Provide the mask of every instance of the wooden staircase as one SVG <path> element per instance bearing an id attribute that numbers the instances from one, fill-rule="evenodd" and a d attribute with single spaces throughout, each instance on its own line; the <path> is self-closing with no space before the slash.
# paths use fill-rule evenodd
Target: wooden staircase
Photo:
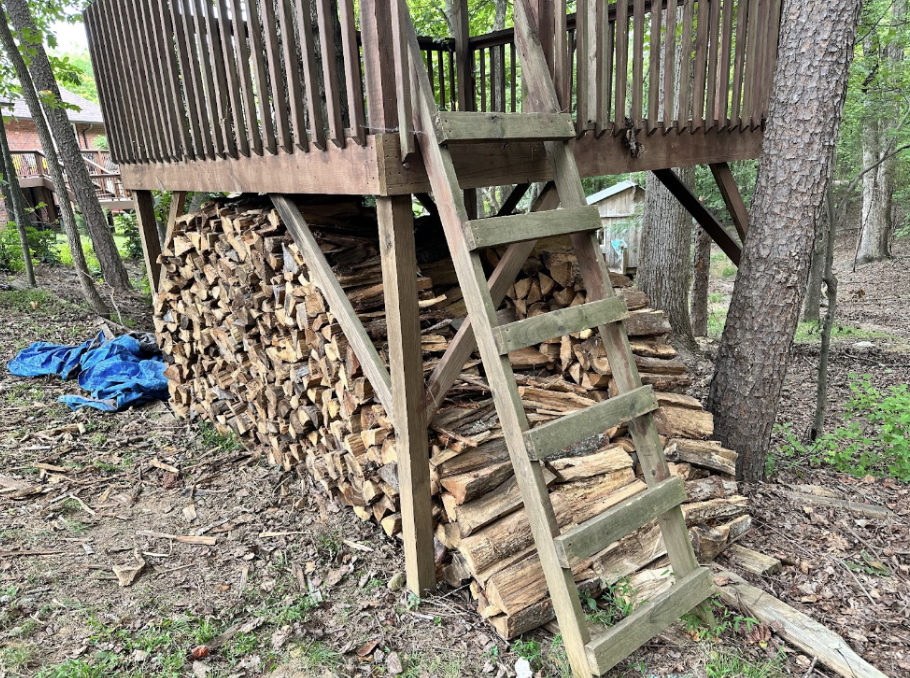
<path id="1" fill-rule="evenodd" d="M 710 571 L 697 565 L 680 505 L 686 497 L 681 479 L 671 477 L 651 414 L 658 406 L 651 388 L 642 386 L 622 321 L 629 315 L 623 300 L 614 296 L 605 263 L 594 234 L 601 224 L 597 209 L 587 205 L 571 145 L 575 132 L 570 115 L 560 114 L 555 88 L 525 0 L 515 0 L 516 41 L 527 93 L 524 106 L 536 112 L 510 115 L 437 111 L 414 29 L 402 0 L 401 16 L 407 17 L 408 47 L 418 140 L 493 396 L 574 676 L 602 675 L 689 610 L 698 608 L 704 621 L 711 623 L 707 599 L 714 589 Z M 619 396 L 535 428 L 529 426 L 507 353 L 551 339 L 597 326 L 619 391 Z M 539 461 L 623 422 L 627 421 L 648 486 L 645 492 L 564 533 L 560 533 Z M 654 519 L 658 521 L 676 578 L 675 585 L 602 634 L 592 637 L 583 612 L 571 567 Z M 553 168 L 562 210 L 470 220 L 448 147 L 452 145 L 496 142 L 542 141 Z M 496 318 L 496 307 L 481 262 L 480 249 L 509 244 L 512 251 L 506 257 L 529 252 L 526 242 L 556 235 L 570 235 L 587 291 L 588 303 L 500 326 Z"/>

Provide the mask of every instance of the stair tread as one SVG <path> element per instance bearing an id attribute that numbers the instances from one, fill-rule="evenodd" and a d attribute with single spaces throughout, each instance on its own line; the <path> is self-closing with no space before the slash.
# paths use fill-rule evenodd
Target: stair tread
<path id="1" fill-rule="evenodd" d="M 654 411 L 658 405 L 651 385 L 640 387 L 524 432 L 524 440 L 529 456 L 532 460 L 540 460 L 557 453 L 569 446 L 603 432 L 613 427 Z"/>
<path id="2" fill-rule="evenodd" d="M 658 483 L 636 495 L 554 538 L 558 558 L 563 568 L 573 567 L 578 561 L 591 556 L 687 500 L 683 480 L 674 476 Z"/>
<path id="3" fill-rule="evenodd" d="M 619 297 L 611 297 L 606 299 L 599 300 L 550 312 L 494 328 L 494 335 L 501 355 L 543 342 L 555 338 L 625 319 L 629 314 L 625 301 Z"/>
<path id="4" fill-rule="evenodd" d="M 713 580 L 709 568 L 699 567 L 677 580 L 672 587 L 641 606 L 628 617 L 590 641 L 585 648 L 591 672 L 597 675 L 603 675 L 635 650 L 708 598 L 713 590 Z"/>
<path id="5" fill-rule="evenodd" d="M 579 232 L 601 229 L 602 224 L 598 208 L 591 206 L 579 207 L 501 217 L 496 217 L 468 221 L 464 228 L 466 244 L 470 250 Z"/>
<path id="6" fill-rule="evenodd" d="M 528 142 L 554 140 L 568 140 L 576 137 L 576 132 L 572 118 L 569 114 L 542 113 L 461 112 L 439 111 L 436 117 L 436 133 L 438 144 L 456 144 L 502 142 Z"/>

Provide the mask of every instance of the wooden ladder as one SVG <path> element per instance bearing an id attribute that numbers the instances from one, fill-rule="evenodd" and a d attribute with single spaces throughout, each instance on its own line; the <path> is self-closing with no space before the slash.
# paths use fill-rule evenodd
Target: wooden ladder
<path id="1" fill-rule="evenodd" d="M 686 499 L 682 479 L 670 475 L 651 413 L 659 407 L 652 389 L 641 385 L 622 320 L 629 315 L 623 299 L 614 296 L 606 265 L 594 234 L 601 225 L 598 209 L 587 204 L 571 144 L 576 134 L 571 116 L 559 113 L 556 92 L 525 0 L 514 1 L 516 37 L 524 84 L 534 113 L 511 114 L 438 111 L 410 18 L 403 3 L 400 7 L 408 42 L 414 119 L 420 147 L 492 393 L 574 676 L 601 675 L 695 607 L 710 624 L 709 606 L 703 602 L 712 594 L 713 584 L 709 570 L 697 565 L 680 505 Z M 548 340 L 593 327 L 598 327 L 620 395 L 532 429 L 525 413 L 507 353 Z M 539 462 L 568 447 L 627 421 L 648 486 L 645 491 L 561 535 Z M 659 524 L 677 582 L 666 592 L 654 597 L 621 622 L 593 638 L 586 622 L 571 567 L 656 518 Z M 503 325 L 497 323 L 495 306 L 478 252 L 487 247 L 520 243 L 562 234 L 570 235 L 589 298 L 587 303 Z M 562 210 L 470 220 L 448 147 L 454 144 L 543 141 L 551 162 Z"/>

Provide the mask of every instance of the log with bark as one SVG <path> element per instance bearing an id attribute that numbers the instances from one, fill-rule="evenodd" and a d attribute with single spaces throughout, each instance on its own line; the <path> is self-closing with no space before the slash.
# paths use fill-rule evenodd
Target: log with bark
<path id="1" fill-rule="evenodd" d="M 365 520 L 375 521 L 391 537 L 401 533 L 396 437 L 389 417 L 377 399 L 360 363 L 277 214 L 263 201 L 243 199 L 210 203 L 202 211 L 181 217 L 164 249 L 162 290 L 156 300 L 156 329 L 168 366 L 172 406 L 177 415 L 205 420 L 287 470 L 293 469 Z M 475 353 L 431 421 L 428 432 L 436 540 L 445 554 L 437 574 L 451 584 L 470 582 L 479 610 L 504 637 L 512 637 L 552 620 L 553 612 L 486 378 Z M 661 313 L 647 309 L 648 299 L 620 275 L 612 281 L 632 312 L 628 325 L 638 370 L 658 393 L 657 423 L 674 473 L 684 479 L 691 501 L 683 506 L 698 552 L 709 561 L 748 529 L 745 503 L 731 475 L 736 453 L 706 441 L 713 431 L 712 417 L 684 391 L 691 384 L 684 365 L 665 341 L 669 326 Z M 530 422 L 537 426 L 611 397 L 616 392 L 609 364 L 596 332 L 588 331 L 538 344 L 510 355 Z M 335 198 L 302 201 L 301 212 L 382 359 L 388 351 L 375 214 L 356 201 Z M 545 474 L 559 525 L 577 525 L 645 489 L 633 442 L 623 425 L 567 449 L 546 463 Z M 500 308 L 501 320 L 508 322 L 586 301 L 573 255 L 546 251 L 530 258 Z M 464 318 L 464 305 L 450 259 L 420 264 L 419 288 L 425 373 L 434 370 Z M 653 523 L 575 566 L 575 579 L 592 595 L 662 558 L 666 553 L 659 531 Z M 492 271 L 503 252 L 488 250 L 485 262 Z"/>

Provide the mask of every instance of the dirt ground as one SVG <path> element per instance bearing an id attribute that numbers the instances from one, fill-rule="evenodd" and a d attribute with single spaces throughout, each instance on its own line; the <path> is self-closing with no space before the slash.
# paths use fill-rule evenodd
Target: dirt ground
<path id="1" fill-rule="evenodd" d="M 0 676 L 79 678 L 134 676 L 443 676 L 513 676 L 519 659 L 528 659 L 535 676 L 555 678 L 569 675 L 559 639 L 542 630 L 507 645 L 476 615 L 466 590 L 444 588 L 420 600 L 400 588 L 403 557 L 400 543 L 331 502 L 295 473 L 272 468 L 207 427 L 176 420 L 162 402 L 113 415 L 87 410 L 74 413 L 55 401 L 60 394 L 78 392 L 75 383 L 12 377 L 4 367 L 17 351 L 34 341 L 76 344 L 98 332 L 92 317 L 78 300 L 69 269 L 39 270 L 46 292 L 0 291 L 0 555 Z M 841 633 L 855 650 L 891 676 L 910 675 L 910 567 L 908 486 L 891 480 L 858 479 L 790 457 L 779 457 L 770 482 L 747 488 L 755 527 L 741 543 L 783 560 L 782 572 L 762 579 L 743 572 L 747 579 Z M 839 422 L 851 372 L 872 374 L 877 385 L 906 383 L 910 367 L 909 283 L 903 273 L 910 247 L 899 243 L 896 259 L 851 272 L 841 264 L 841 325 L 861 332 L 841 331 L 832 353 L 829 427 Z M 833 676 L 775 635 L 763 642 L 739 627 L 736 611 L 719 612 L 729 623 L 714 634 L 688 634 L 682 625 L 648 644 L 609 675 L 618 676 Z M 812 337 L 796 345 L 779 418 L 799 433 L 811 420 L 818 344 Z M 896 516 L 885 521 L 793 501 L 782 493 L 792 485 L 819 485 L 841 497 L 888 506 Z M 141 299 L 117 299 L 125 325 L 148 329 L 150 309 Z M 705 395 L 715 343 L 707 342 L 693 394 Z M 711 291 L 727 292 L 733 281 L 717 280 Z M 115 565 L 124 579 L 132 584 L 120 587 Z M 718 565 L 738 569 L 721 556 Z"/>

